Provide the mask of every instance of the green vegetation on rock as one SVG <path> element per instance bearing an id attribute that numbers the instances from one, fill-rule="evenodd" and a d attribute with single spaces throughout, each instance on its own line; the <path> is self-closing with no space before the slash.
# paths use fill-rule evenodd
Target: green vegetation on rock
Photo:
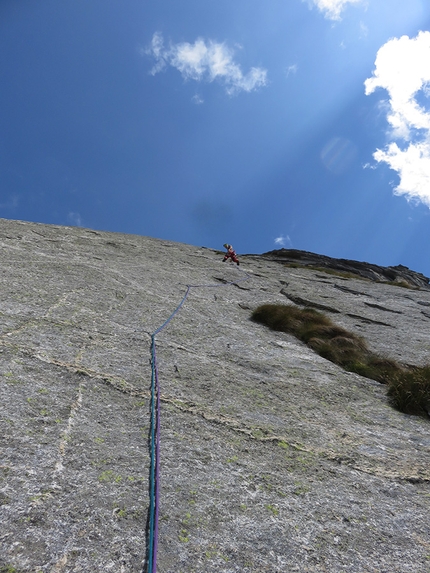
<path id="1" fill-rule="evenodd" d="M 347 370 L 388 385 L 388 395 L 393 406 L 404 413 L 426 416 L 430 413 L 430 366 L 418 367 L 403 366 L 393 360 L 382 357 L 370 351 L 364 339 L 335 324 L 325 315 L 313 309 L 306 308 L 302 309 L 292 305 L 272 304 L 267 304 L 258 307 L 252 314 L 252 320 L 264 324 L 274 330 L 292 334 L 305 343 L 323 357 Z"/>

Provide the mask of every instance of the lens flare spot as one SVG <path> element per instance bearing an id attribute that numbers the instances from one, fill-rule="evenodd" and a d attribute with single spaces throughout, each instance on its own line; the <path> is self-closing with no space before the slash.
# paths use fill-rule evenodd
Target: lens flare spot
<path id="1" fill-rule="evenodd" d="M 340 137 L 332 137 L 322 149 L 320 157 L 323 164 L 327 170 L 336 175 L 340 175 L 344 173 L 352 166 L 357 155 L 357 147 L 348 139 Z"/>

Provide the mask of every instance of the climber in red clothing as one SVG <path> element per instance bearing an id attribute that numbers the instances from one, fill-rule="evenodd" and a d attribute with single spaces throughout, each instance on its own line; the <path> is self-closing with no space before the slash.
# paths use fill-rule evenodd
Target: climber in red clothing
<path id="1" fill-rule="evenodd" d="M 234 262 L 238 265 L 239 265 L 239 261 L 235 252 L 232 246 L 226 243 L 226 244 L 222 245 L 227 249 L 227 253 L 225 255 L 223 259 L 223 262 L 227 261 L 230 258 L 232 262 Z"/>

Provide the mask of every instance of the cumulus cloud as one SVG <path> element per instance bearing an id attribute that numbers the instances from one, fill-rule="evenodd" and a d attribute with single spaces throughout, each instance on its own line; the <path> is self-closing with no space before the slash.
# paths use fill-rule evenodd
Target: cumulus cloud
<path id="1" fill-rule="evenodd" d="M 311 0 L 312 2 L 320 11 L 324 13 L 325 17 L 332 20 L 340 20 L 342 12 L 348 4 L 357 4 L 362 3 L 363 0 Z"/>
<path id="2" fill-rule="evenodd" d="M 267 70 L 257 67 L 253 67 L 244 75 L 240 67 L 233 59 L 234 53 L 225 43 L 218 43 L 210 40 L 206 41 L 200 38 L 192 44 L 187 42 L 172 44 L 168 48 L 164 47 L 164 42 L 161 33 L 157 32 L 153 36 L 150 48 L 144 51 L 155 59 L 155 63 L 150 73 L 154 75 L 168 66 L 176 68 L 186 80 L 205 81 L 211 82 L 215 80 L 221 81 L 225 86 L 227 93 L 232 94 L 242 91 L 250 92 L 267 84 Z"/>
<path id="3" fill-rule="evenodd" d="M 409 199 L 419 200 L 430 207 L 430 113 L 427 108 L 419 103 L 418 98 L 422 99 L 429 109 L 430 67 L 430 32 L 421 32 L 414 38 L 404 36 L 390 40 L 380 48 L 377 54 L 373 75 L 365 81 L 365 92 L 367 96 L 379 88 L 384 88 L 388 92 L 387 118 L 390 128 L 388 136 L 391 141 L 383 150 L 377 149 L 373 156 L 377 162 L 384 162 L 400 176 L 400 183 L 394 190 L 397 195 L 404 195 Z"/>

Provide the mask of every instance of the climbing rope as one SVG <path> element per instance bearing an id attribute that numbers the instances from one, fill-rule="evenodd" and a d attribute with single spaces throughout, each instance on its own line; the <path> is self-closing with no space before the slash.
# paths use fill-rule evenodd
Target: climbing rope
<path id="1" fill-rule="evenodd" d="M 151 364 L 152 368 L 151 379 L 150 427 L 150 468 L 149 489 L 150 499 L 149 516 L 148 539 L 147 562 L 146 573 L 156 573 L 157 561 L 158 535 L 159 494 L 160 442 L 160 389 L 158 377 L 158 373 L 156 353 L 156 343 L 155 338 L 170 322 L 180 310 L 184 304 L 192 288 L 216 288 L 234 285 L 249 279 L 251 277 L 243 270 L 245 277 L 236 281 L 232 281 L 221 284 L 208 284 L 186 285 L 187 288 L 184 297 L 176 308 L 163 324 L 155 330 L 151 337 Z"/>

